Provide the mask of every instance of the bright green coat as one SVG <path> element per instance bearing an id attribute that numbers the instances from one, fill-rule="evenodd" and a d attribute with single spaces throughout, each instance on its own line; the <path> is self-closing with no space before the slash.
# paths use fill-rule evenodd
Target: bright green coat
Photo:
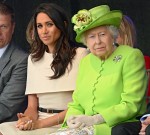
<path id="1" fill-rule="evenodd" d="M 140 50 L 131 48 L 130 46 L 120 45 L 107 60 L 103 61 L 98 58 L 92 54 L 87 55 L 80 63 L 79 71 L 77 81 L 77 85 L 76 89 L 73 94 L 73 102 L 68 105 L 69 108 L 64 122 L 63 126 L 66 126 L 66 120 L 69 116 L 74 115 L 84 114 L 88 115 L 101 114 L 106 122 L 99 125 L 94 125 L 95 135 L 111 135 L 111 127 L 119 123 L 124 122 L 129 122 L 136 121 L 136 117 L 141 116 L 146 110 L 145 94 L 147 86 L 147 79 L 145 67 L 144 59 L 143 55 Z"/>

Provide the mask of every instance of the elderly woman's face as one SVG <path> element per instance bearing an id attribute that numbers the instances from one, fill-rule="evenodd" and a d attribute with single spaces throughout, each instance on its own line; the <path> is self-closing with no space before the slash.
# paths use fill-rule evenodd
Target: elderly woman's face
<path id="1" fill-rule="evenodd" d="M 110 32 L 106 26 L 99 26 L 101 27 L 97 27 L 87 31 L 85 34 L 85 41 L 91 53 L 92 53 L 98 57 L 102 59 L 107 59 L 112 53 L 114 49 L 114 48 L 113 44 L 114 40 Z"/>

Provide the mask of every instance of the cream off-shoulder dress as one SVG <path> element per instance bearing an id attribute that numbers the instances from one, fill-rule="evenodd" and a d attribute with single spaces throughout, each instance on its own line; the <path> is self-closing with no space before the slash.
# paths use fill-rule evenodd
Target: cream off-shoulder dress
<path id="1" fill-rule="evenodd" d="M 63 110 L 67 109 L 67 106 L 68 102 L 72 101 L 72 93 L 76 86 L 76 78 L 80 61 L 84 56 L 88 54 L 88 53 L 87 49 L 80 47 L 76 49 L 77 53 L 74 59 L 72 64 L 72 68 L 71 69 L 69 65 L 68 69 L 70 69 L 70 71 L 67 70 L 65 74 L 61 77 L 57 79 L 50 80 L 49 77 L 54 74 L 50 67 L 52 60 L 53 62 L 53 58 L 52 54 L 45 52 L 43 58 L 36 62 L 31 61 L 31 56 L 29 56 L 28 61 L 28 68 L 27 79 L 26 94 L 37 94 L 37 96 L 39 100 L 39 107 L 50 109 Z M 43 135 L 47 134 L 52 133 L 57 130 L 60 126 L 60 125 L 55 126 L 47 128 L 38 129 L 29 131 L 21 131 L 17 128 L 15 127 L 16 123 L 16 121 L 14 122 L 7 122 L 0 124 L 0 132 L 4 135 Z M 56 113 L 54 114 L 39 112 L 39 119 L 43 119 L 51 116 L 56 115 Z"/>

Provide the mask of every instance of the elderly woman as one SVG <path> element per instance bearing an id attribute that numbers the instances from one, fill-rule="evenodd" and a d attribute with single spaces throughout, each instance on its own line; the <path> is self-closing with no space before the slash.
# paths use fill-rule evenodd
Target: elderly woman
<path id="1" fill-rule="evenodd" d="M 147 83 L 147 78 L 145 69 L 144 60 L 143 56 L 140 50 L 132 48 L 128 46 L 120 46 L 116 44 L 116 39 L 118 35 L 118 28 L 120 24 L 122 17 L 122 13 L 116 10 L 111 12 L 107 5 L 101 5 L 103 6 L 98 6 L 89 10 L 80 10 L 77 14 L 73 16 L 72 21 L 75 24 L 74 29 L 77 35 L 75 40 L 78 42 L 84 43 L 89 49 L 91 53 L 86 56 L 81 60 L 77 80 L 76 89 L 73 94 L 73 102 L 68 104 L 68 109 L 63 126 L 64 127 L 68 126 L 70 130 L 63 129 L 57 133 L 61 132 L 65 132 L 66 134 L 78 132 L 78 134 L 88 134 L 84 132 L 86 131 L 90 134 L 101 135 L 110 135 L 112 127 L 120 123 L 137 121 L 137 117 L 142 115 L 145 111 L 145 106 L 146 106 L 144 97 L 146 89 Z M 137 64 L 138 61 L 141 64 Z"/>

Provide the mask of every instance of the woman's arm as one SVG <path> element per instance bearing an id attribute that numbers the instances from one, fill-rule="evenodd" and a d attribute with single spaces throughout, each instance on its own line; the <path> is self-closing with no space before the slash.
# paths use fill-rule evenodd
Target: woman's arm
<path id="1" fill-rule="evenodd" d="M 35 121 L 34 125 L 34 129 L 42 128 L 49 127 L 60 124 L 62 123 L 66 114 L 67 110 L 64 111 L 59 113 L 53 116 L 40 120 Z"/>
<path id="2" fill-rule="evenodd" d="M 38 99 L 36 95 L 34 94 L 30 95 L 28 95 L 28 106 L 24 113 L 25 114 L 19 113 L 17 114 L 18 118 L 17 124 L 16 127 L 21 129 L 22 128 L 22 124 L 23 125 L 27 124 L 27 122 L 33 120 L 31 121 L 36 120 L 37 120 L 38 116 L 38 110 L 37 112 L 38 104 Z M 21 128 L 20 127 L 21 125 Z"/>
<path id="3" fill-rule="evenodd" d="M 24 115 L 30 117 L 31 120 L 37 120 L 38 118 L 38 99 L 36 95 L 37 94 L 30 94 L 32 95 L 28 95 L 28 106 L 24 113 Z"/>
<path id="4" fill-rule="evenodd" d="M 65 115 L 67 110 L 66 110 L 62 112 L 50 117 L 40 120 L 31 120 L 28 122 L 24 123 L 23 127 L 21 124 L 18 128 L 21 130 L 31 130 L 36 129 L 49 127 L 60 124 L 63 122 Z"/>

